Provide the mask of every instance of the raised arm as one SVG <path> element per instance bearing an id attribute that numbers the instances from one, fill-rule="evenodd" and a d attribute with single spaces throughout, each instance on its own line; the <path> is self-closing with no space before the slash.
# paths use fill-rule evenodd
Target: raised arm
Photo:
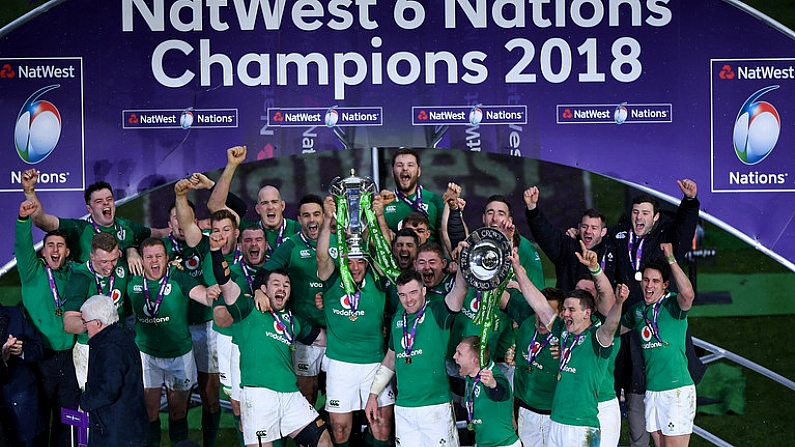
<path id="1" fill-rule="evenodd" d="M 382 196 L 379 194 L 373 194 L 372 204 L 372 208 L 376 217 L 378 226 L 387 243 L 391 246 L 394 236 L 392 231 L 389 227 L 384 215 L 384 209 L 385 203 Z"/>
<path id="2" fill-rule="evenodd" d="M 440 231 L 440 237 L 448 253 L 452 252 L 453 248 L 457 246 L 462 241 L 466 239 L 468 232 L 462 217 L 463 205 L 462 200 L 460 197 L 461 187 L 455 183 L 450 182 L 442 198 L 445 204 Z"/>
<path id="3" fill-rule="evenodd" d="M 514 249 L 511 259 L 516 280 L 523 295 L 528 303 L 538 315 L 541 321 L 545 326 L 550 327 L 557 315 L 555 311 L 549 304 L 544 296 L 532 282 L 527 275 L 526 271 L 520 262 L 516 249 Z"/>
<path id="4" fill-rule="evenodd" d="M 329 253 L 331 236 L 331 229 L 334 224 L 335 220 L 334 216 L 336 211 L 336 205 L 332 196 L 327 196 L 324 201 L 324 219 L 318 237 L 316 255 L 316 259 L 318 266 L 317 276 L 322 282 L 330 278 L 334 271 L 335 267 L 334 262 Z M 338 235 L 338 237 L 344 237 L 344 235 Z M 341 258 L 339 262 L 345 262 Z"/>
<path id="5" fill-rule="evenodd" d="M 691 282 L 678 263 L 674 256 L 672 244 L 668 243 L 661 244 L 661 249 L 665 255 L 671 268 L 671 275 L 678 289 L 677 299 L 679 303 L 679 307 L 684 311 L 688 311 L 692 306 L 695 295 Z"/>
<path id="6" fill-rule="evenodd" d="M 607 316 L 615 303 L 616 299 L 612 286 L 607 276 L 600 267 L 598 256 L 595 252 L 587 249 L 583 241 L 578 240 L 583 254 L 574 252 L 579 261 L 588 268 L 593 278 L 598 295 L 597 304 L 597 309 L 602 315 Z"/>
<path id="7" fill-rule="evenodd" d="M 203 236 L 201 230 L 196 222 L 195 215 L 188 202 L 187 193 L 196 187 L 196 182 L 189 179 L 181 179 L 174 185 L 175 197 L 175 206 L 177 221 L 184 234 L 186 243 L 191 247 L 195 247 L 200 243 Z"/>
<path id="8" fill-rule="evenodd" d="M 611 346 L 613 342 L 613 338 L 621 320 L 622 306 L 629 293 L 616 296 L 614 304 L 606 316 L 605 322 L 597 329 L 597 340 L 601 346 L 606 347 Z"/>
<path id="9" fill-rule="evenodd" d="M 462 274 L 456 272 L 455 276 L 455 280 L 453 288 L 445 297 L 445 302 L 449 310 L 456 312 L 460 312 L 468 290 L 468 286 Z M 453 263 L 450 263 L 454 270 L 457 270 L 457 265 Z M 461 243 L 465 245 L 465 242 Z"/>
<path id="10" fill-rule="evenodd" d="M 233 281 L 231 281 L 231 272 L 228 264 L 224 258 L 221 249 L 224 243 L 224 236 L 220 233 L 213 233 L 209 236 L 210 242 L 210 253 L 212 260 L 212 264 L 213 272 L 225 303 L 230 306 L 236 302 L 241 293 L 239 286 Z"/>
<path id="11" fill-rule="evenodd" d="M 38 180 L 39 175 L 37 170 L 34 167 L 23 172 L 21 179 L 24 194 L 27 200 L 37 203 L 37 210 L 31 215 L 34 225 L 46 232 L 58 229 L 60 224 L 58 217 L 45 213 L 42 205 L 35 191 L 35 186 Z"/>
<path id="12" fill-rule="evenodd" d="M 678 208 L 673 225 L 672 237 L 665 241 L 673 243 L 673 253 L 675 257 L 680 258 L 684 257 L 691 246 L 698 223 L 698 219 L 700 203 L 697 198 L 697 185 L 695 181 L 689 179 L 685 179 L 676 181 L 684 196 Z"/>
<path id="13" fill-rule="evenodd" d="M 226 201 L 234 174 L 238 166 L 245 161 L 247 150 L 246 146 L 237 146 L 227 149 L 227 163 L 224 170 L 219 178 L 215 183 L 212 193 L 208 201 L 207 206 L 210 212 L 214 212 L 223 209 L 227 209 Z M 241 219 L 243 216 L 239 216 Z"/>

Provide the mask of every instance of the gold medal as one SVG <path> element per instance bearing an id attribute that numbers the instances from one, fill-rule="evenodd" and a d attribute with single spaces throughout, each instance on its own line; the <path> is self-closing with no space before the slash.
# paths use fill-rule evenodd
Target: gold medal
<path id="1" fill-rule="evenodd" d="M 63 312 L 63 311 L 59 308 L 55 310 L 55 315 L 59 317 L 62 316 Z"/>
<path id="2" fill-rule="evenodd" d="M 635 274 L 635 280 L 639 282 L 642 281 L 642 273 L 639 271 L 638 270 Z"/>
<path id="3" fill-rule="evenodd" d="M 355 322 L 357 320 L 358 316 L 356 313 L 351 313 L 351 316 L 350 314 L 349 318 L 351 322 Z"/>
<path id="4" fill-rule="evenodd" d="M 290 350 L 293 352 L 297 351 L 296 350 L 296 345 L 294 344 L 290 344 Z"/>
<path id="5" fill-rule="evenodd" d="M 472 424 L 471 422 L 467 424 L 467 429 L 470 431 L 474 431 L 475 427 L 473 422 Z"/>
<path id="6" fill-rule="evenodd" d="M 406 357 L 406 360 L 405 358 L 406 363 L 410 365 L 412 362 L 412 358 L 410 357 Z"/>
<path id="7" fill-rule="evenodd" d="M 532 366 L 528 366 L 526 369 L 528 374 L 533 372 L 533 368 Z"/>
<path id="8" fill-rule="evenodd" d="M 560 372 L 557 376 L 557 380 L 559 381 L 561 380 L 561 376 Z"/>

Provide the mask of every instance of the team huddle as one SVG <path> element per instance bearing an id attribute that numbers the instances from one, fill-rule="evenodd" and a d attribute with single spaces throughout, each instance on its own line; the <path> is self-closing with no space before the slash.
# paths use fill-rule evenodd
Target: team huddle
<path id="1" fill-rule="evenodd" d="M 307 193 L 298 203 L 296 221 L 283 216 L 286 205 L 276 187 L 265 184 L 255 198 L 256 221 L 246 221 L 247 203 L 229 192 L 237 167 L 247 159 L 245 146 L 227 149 L 227 166 L 216 181 L 198 173 L 176 182 L 167 228 L 154 229 L 117 216 L 112 187 L 101 181 L 86 188 L 87 221 L 47 215 L 35 189 L 39 174 L 32 168 L 21 175 L 25 198 L 18 211 L 15 252 L 22 285 L 22 303 L 40 337 L 41 356 L 24 355 L 24 362 L 36 362 L 50 445 L 71 446 L 70 428 L 60 422 L 60 408 L 82 408 L 89 416 L 88 446 L 160 446 L 162 433 L 159 415 L 164 386 L 168 410 L 168 437 L 173 445 L 188 438 L 187 412 L 191 391 L 197 388 L 202 401 L 201 427 L 204 447 L 215 446 L 221 413 L 220 395 L 230 402 L 242 446 L 284 445 L 288 436 L 299 446 L 460 446 L 459 428 L 479 446 L 617 446 L 621 429 L 620 395 L 626 401 L 632 445 L 677 446 L 687 446 L 693 426 L 696 399 L 686 317 L 694 298 L 693 288 L 678 262 L 689 249 L 698 219 L 697 186 L 691 179 L 678 182 L 684 196 L 673 219 L 662 219 L 656 198 L 646 194 L 634 198 L 629 219 L 608 229 L 604 214 L 594 208 L 584 211 L 576 229 L 558 229 L 541 213 L 539 187 L 528 187 L 521 198 L 533 243 L 514 225 L 511 198 L 490 196 L 482 212 L 482 225 L 500 231 L 510 242 L 511 274 L 491 305 L 484 291 L 468 285 L 458 259 L 469 243 L 461 186 L 451 182 L 441 195 L 420 186 L 420 154 L 412 149 L 398 149 L 391 160 L 395 189 L 373 193 L 365 205 L 375 218 L 365 232 L 365 254 L 347 254 L 349 231 L 337 224 L 346 210 L 334 197 Z M 189 196 L 210 189 L 209 222 L 199 221 Z M 392 273 L 375 261 L 374 234 L 380 234 L 397 269 Z M 555 265 L 556 287 L 545 287 L 538 246 Z M 34 341 L 9 340 L 2 348 L 6 363 Z M 46 232 L 40 255 L 35 253 L 31 233 L 33 224 Z M 483 305 L 495 315 L 486 327 L 477 319 Z M 20 442 L 41 434 L 18 429 Z M 358 418 L 363 412 L 368 428 L 360 435 Z"/>

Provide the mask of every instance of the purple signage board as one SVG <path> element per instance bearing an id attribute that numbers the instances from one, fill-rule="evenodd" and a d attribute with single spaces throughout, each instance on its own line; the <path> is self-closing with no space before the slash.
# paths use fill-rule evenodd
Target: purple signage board
<path id="1" fill-rule="evenodd" d="M 597 0 L 544 2 L 467 0 L 360 2 L 307 0 L 239 0 L 224 2 L 157 0 L 109 0 L 99 8 L 91 0 L 69 0 L 46 7 L 19 25 L 0 32 L 0 139 L 6 142 L 0 193 L 0 212 L 13 217 L 21 200 L 19 172 L 33 166 L 46 175 L 37 189 L 48 213 L 75 218 L 83 214 L 82 187 L 99 179 L 110 182 L 120 199 L 144 193 L 158 180 L 171 181 L 192 172 L 218 169 L 225 164 L 225 147 L 247 144 L 251 160 L 354 148 L 411 146 L 489 152 L 536 159 L 599 173 L 646 189 L 674 202 L 682 196 L 674 180 L 690 177 L 698 182 L 704 217 L 739 236 L 795 271 L 795 224 L 786 210 L 795 209 L 795 156 L 791 155 L 795 133 L 795 95 L 793 91 L 794 32 L 772 26 L 735 1 Z M 12 240 L 0 241 L 0 259 L 11 260 Z"/>

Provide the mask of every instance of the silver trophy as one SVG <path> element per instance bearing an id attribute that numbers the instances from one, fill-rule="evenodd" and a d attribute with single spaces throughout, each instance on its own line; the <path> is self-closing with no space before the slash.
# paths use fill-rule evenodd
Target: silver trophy
<path id="1" fill-rule="evenodd" d="M 508 276 L 512 268 L 510 256 L 512 248 L 509 240 L 499 229 L 484 227 L 472 232 L 467 238 L 468 247 L 461 250 L 460 257 L 460 269 L 468 285 L 478 290 L 485 291 L 496 289 Z"/>
<path id="2" fill-rule="evenodd" d="M 351 169 L 350 176 L 345 178 L 337 177 L 332 180 L 329 190 L 330 194 L 334 195 L 338 200 L 342 198 L 346 204 L 346 216 L 337 216 L 338 223 L 344 222 L 345 234 L 337 237 L 345 237 L 348 258 L 363 258 L 366 254 L 362 234 L 367 225 L 363 217 L 363 211 L 360 205 L 363 194 L 375 192 L 376 186 L 371 177 L 358 177 L 355 173 L 355 169 Z M 337 212 L 341 212 L 339 205 Z"/>

